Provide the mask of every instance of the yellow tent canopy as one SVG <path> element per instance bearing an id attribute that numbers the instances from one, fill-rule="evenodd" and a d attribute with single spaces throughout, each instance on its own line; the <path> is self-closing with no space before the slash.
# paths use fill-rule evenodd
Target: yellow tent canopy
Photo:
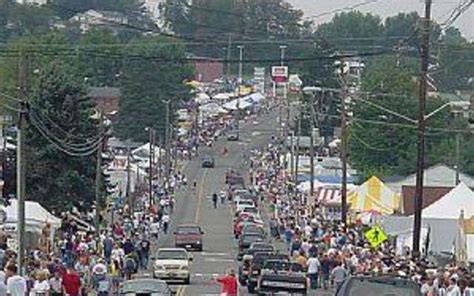
<path id="1" fill-rule="evenodd" d="M 393 214 L 395 210 L 399 210 L 400 200 L 400 195 L 389 189 L 379 178 L 372 176 L 370 179 L 348 194 L 348 201 L 353 211 L 361 212 L 376 211 L 383 214 Z"/>

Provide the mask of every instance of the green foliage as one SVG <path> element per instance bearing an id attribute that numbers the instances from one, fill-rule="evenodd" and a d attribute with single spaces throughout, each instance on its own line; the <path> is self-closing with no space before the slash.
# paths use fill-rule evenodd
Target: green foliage
<path id="1" fill-rule="evenodd" d="M 26 185 L 28 198 L 37 201 L 51 209 L 65 210 L 74 202 L 84 201 L 86 203 L 92 203 L 94 195 L 94 182 L 95 178 L 94 155 L 79 157 L 71 157 L 56 149 L 30 124 L 27 129 L 26 144 L 27 151 Z M 68 66 L 58 61 L 54 61 L 43 66 L 42 70 L 35 84 L 29 91 L 29 101 L 39 114 L 40 118 L 47 116 L 64 130 L 69 132 L 66 139 L 70 141 L 74 137 L 91 137 L 98 134 L 97 123 L 91 119 L 92 112 L 92 106 L 85 96 L 85 91 L 81 80 L 77 78 Z M 64 137 L 59 130 L 45 120 L 47 126 L 56 137 Z"/>
<path id="2" fill-rule="evenodd" d="M 351 12 L 336 14 L 331 21 L 320 25 L 315 33 L 317 37 L 323 39 L 330 38 L 329 42 L 334 45 L 338 49 L 345 49 L 356 48 L 359 46 L 363 46 L 380 44 L 379 38 L 384 35 L 384 29 L 381 18 L 379 16 L 368 13 L 365 14 L 358 11 L 351 11 Z M 376 38 L 374 39 L 364 39 L 366 38 Z"/>
<path id="3" fill-rule="evenodd" d="M 193 74 L 192 68 L 188 66 L 171 62 L 164 62 L 159 60 L 179 59 L 185 57 L 184 48 L 178 43 L 174 45 L 161 45 L 161 41 L 168 41 L 172 40 L 153 37 L 143 37 L 133 42 L 142 45 L 138 47 L 131 47 L 128 52 L 130 57 L 125 60 L 123 79 L 123 97 L 120 102 L 120 111 L 118 119 L 114 127 L 115 132 L 123 139 L 130 139 L 138 141 L 147 141 L 147 134 L 144 127 L 152 127 L 163 134 L 165 123 L 165 105 L 162 100 L 171 100 L 171 108 L 189 97 L 189 90 L 183 83 L 185 79 L 189 79 Z M 131 57 L 140 55 L 141 59 L 137 61 Z"/>
<path id="4" fill-rule="evenodd" d="M 472 90 L 473 84 L 471 80 L 474 75 L 474 68 L 473 64 L 474 56 L 474 43 L 470 43 L 464 38 L 462 36 L 458 29 L 452 28 L 448 28 L 443 35 L 437 52 L 440 69 L 433 75 L 439 82 L 441 90 L 453 92 L 457 90 Z"/>
<path id="5" fill-rule="evenodd" d="M 403 175 L 414 171 L 416 166 L 417 140 L 417 132 L 416 125 L 358 100 L 354 107 L 354 117 L 358 119 L 373 120 L 379 123 L 373 123 L 353 121 L 350 127 L 349 147 L 351 164 L 365 175 L 375 171 L 390 174 L 399 174 Z M 370 98 L 363 98 L 410 118 L 416 120 L 418 110 L 417 87 L 415 76 L 416 72 L 416 60 L 410 60 L 398 66 L 394 57 L 387 56 L 375 59 L 369 63 L 363 76 L 362 89 L 375 95 Z M 452 134 L 432 131 L 431 128 L 444 128 L 453 127 L 454 123 L 451 119 L 447 108 L 427 120 L 426 161 L 428 165 L 435 164 L 439 162 L 447 162 L 450 156 L 448 152 L 454 151 Z M 428 97 L 427 102 L 427 114 L 445 103 L 438 98 Z"/>

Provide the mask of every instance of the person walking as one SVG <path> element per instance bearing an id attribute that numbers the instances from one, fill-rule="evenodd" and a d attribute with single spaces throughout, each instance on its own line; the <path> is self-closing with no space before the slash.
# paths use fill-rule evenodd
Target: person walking
<path id="1" fill-rule="evenodd" d="M 5 270 L 7 279 L 6 283 L 7 289 L 7 295 L 12 296 L 22 296 L 26 295 L 27 289 L 27 284 L 25 278 L 24 278 L 16 273 L 18 273 L 17 266 L 13 264 L 8 264 Z"/>
<path id="2" fill-rule="evenodd" d="M 216 193 L 213 193 L 212 198 L 213 206 L 215 210 L 217 207 L 217 205 L 218 197 Z"/>
<path id="3" fill-rule="evenodd" d="M 336 286 L 336 291 L 338 291 L 348 276 L 348 273 L 346 269 L 344 268 L 343 263 L 339 262 L 338 261 L 338 265 L 333 269 L 331 274 L 333 279 Z"/>
<path id="4" fill-rule="evenodd" d="M 163 231 L 165 235 L 166 234 L 168 233 L 169 224 L 170 222 L 170 218 L 168 214 L 166 213 L 164 213 L 161 219 Z"/>
<path id="5" fill-rule="evenodd" d="M 308 270 L 307 271 L 308 277 L 310 281 L 310 288 L 313 289 L 318 289 L 319 287 L 319 281 L 318 283 L 319 277 L 320 267 L 321 265 L 318 259 L 315 254 L 311 254 L 310 258 L 307 261 Z"/>
<path id="6" fill-rule="evenodd" d="M 79 296 L 81 291 L 81 280 L 79 274 L 75 271 L 73 266 L 69 265 L 66 270 L 66 273 L 63 275 L 62 280 L 63 289 L 66 295 L 73 296 Z"/>
<path id="7" fill-rule="evenodd" d="M 217 282 L 222 285 L 221 292 L 220 296 L 237 296 L 238 292 L 238 286 L 237 279 L 235 275 L 235 271 L 233 269 L 229 269 L 227 275 L 216 279 Z"/>

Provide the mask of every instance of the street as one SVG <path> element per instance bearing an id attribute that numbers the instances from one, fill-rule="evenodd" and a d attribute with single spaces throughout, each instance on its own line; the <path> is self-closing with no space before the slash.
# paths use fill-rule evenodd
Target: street
<path id="1" fill-rule="evenodd" d="M 243 162 L 245 153 L 255 147 L 260 147 L 268 143 L 272 135 L 270 127 L 277 131 L 276 117 L 269 114 L 255 122 L 250 122 L 241 126 L 241 139 L 237 142 L 229 142 L 223 137 L 217 141 L 213 148 L 202 148 L 200 156 L 186 164 L 184 171 L 190 183 L 197 182 L 197 187 L 195 191 L 191 187 L 186 191 L 181 191 L 176 199 L 175 211 L 172 217 L 171 231 L 160 239 L 159 247 L 174 247 L 173 230 L 177 225 L 184 223 L 194 223 L 199 225 L 204 229 L 203 252 L 193 252 L 194 258 L 191 268 L 192 277 L 190 286 L 181 285 L 176 287 L 177 295 L 200 295 L 219 294 L 220 286 L 213 281 L 213 275 L 217 274 L 222 275 L 230 268 L 236 269 L 236 255 L 237 247 L 232 234 L 232 216 L 230 204 L 223 205 L 219 203 L 218 208 L 214 209 L 210 198 L 213 193 L 218 192 L 224 188 L 224 175 L 229 168 L 240 170 L 245 173 L 246 168 Z M 216 167 L 207 169 L 201 167 L 201 157 L 206 154 L 214 155 L 216 162 Z M 222 156 L 221 151 L 225 145 L 229 150 L 227 156 Z M 246 295 L 246 289 L 241 289 L 242 295 Z"/>

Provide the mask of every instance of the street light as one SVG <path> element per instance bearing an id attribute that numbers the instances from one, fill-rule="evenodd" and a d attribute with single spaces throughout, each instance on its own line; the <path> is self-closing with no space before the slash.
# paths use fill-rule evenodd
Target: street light
<path id="1" fill-rule="evenodd" d="M 152 182 L 153 176 L 154 161 L 155 155 L 155 147 L 154 142 L 155 136 L 154 138 L 155 131 L 153 128 L 149 127 L 145 127 L 145 131 L 149 132 L 149 206 L 151 207 L 153 203 L 153 186 Z M 137 167 L 137 172 L 138 170 L 138 165 Z"/>

